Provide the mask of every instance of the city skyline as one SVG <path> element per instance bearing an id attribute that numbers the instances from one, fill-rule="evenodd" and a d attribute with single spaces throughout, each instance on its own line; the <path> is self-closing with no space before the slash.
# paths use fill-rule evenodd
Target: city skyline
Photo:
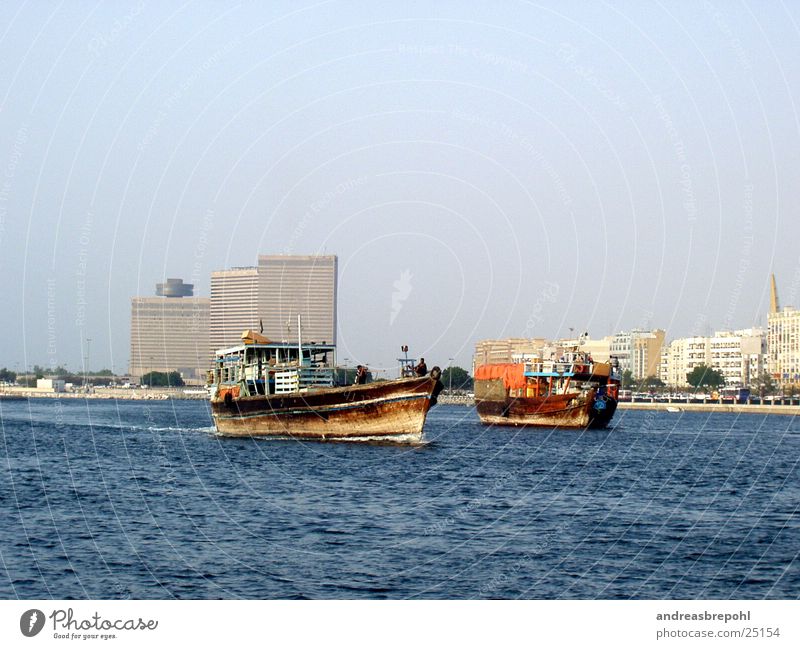
<path id="1" fill-rule="evenodd" d="M 263 325 L 264 311 L 259 318 L 259 310 L 264 308 L 264 299 L 260 295 L 259 287 L 258 266 L 236 266 L 231 268 L 212 271 L 210 296 L 194 295 L 191 284 L 182 284 L 190 290 L 182 295 L 190 297 L 184 304 L 193 303 L 195 298 L 210 301 L 213 306 L 214 280 L 221 300 L 225 297 L 225 285 L 230 282 L 234 295 L 234 311 L 239 317 L 225 327 L 219 318 L 223 318 L 221 306 L 216 310 L 216 326 L 215 322 L 215 311 L 212 306 L 210 317 L 206 314 L 210 324 L 209 331 L 212 343 L 209 347 L 209 357 L 213 356 L 213 352 L 222 346 L 212 341 L 227 340 L 223 345 L 235 344 L 244 328 L 258 329 Z M 99 371 L 103 369 L 112 369 L 116 375 L 137 374 L 141 369 L 136 362 L 137 371 L 130 371 L 134 362 L 132 353 L 123 367 L 102 366 L 94 364 L 90 367 L 84 367 L 89 350 L 87 344 L 87 348 L 81 348 L 82 358 L 78 367 L 65 362 L 53 363 L 49 365 L 34 361 L 22 366 L 19 362 L 10 363 L 0 360 L 0 366 L 24 373 L 36 365 L 44 368 L 60 366 L 75 371 Z M 705 322 L 703 331 L 688 333 L 684 332 L 673 335 L 670 332 L 655 326 L 652 331 L 660 331 L 664 336 L 661 345 L 665 348 L 675 341 L 697 337 L 711 337 L 722 331 L 731 333 L 738 330 L 756 327 L 766 334 L 769 329 L 768 316 L 774 312 L 768 309 L 763 318 L 763 324 L 758 322 L 747 327 L 740 327 L 735 324 L 726 330 L 713 329 L 710 323 Z M 182 279 L 162 278 L 162 282 L 157 282 L 153 297 L 133 296 L 129 299 L 134 301 L 134 320 L 129 320 L 128 340 L 133 341 L 137 304 L 149 305 L 151 309 L 163 301 L 162 287 L 174 282 L 181 283 Z M 609 340 L 641 331 L 651 331 L 645 327 L 632 327 L 611 331 L 601 332 L 598 337 L 595 332 L 585 332 L 587 339 L 597 341 L 608 339 Z M 523 340 L 542 340 L 548 342 L 556 342 L 579 338 L 580 328 L 568 327 L 568 331 L 562 335 L 549 337 L 531 336 L 523 339 L 512 335 L 507 338 Z M 465 363 L 451 363 L 469 369 L 473 363 L 476 345 L 483 341 L 503 339 L 499 336 L 475 340 Z M 296 340 L 295 325 L 289 328 L 293 337 L 288 338 L 275 335 L 274 339 Z M 770 279 L 771 299 L 776 299 L 774 274 Z M 178 368 L 168 364 L 157 366 L 158 371 L 165 371 Z M 391 372 L 395 367 L 394 363 L 385 367 L 375 368 L 383 372 Z M 143 361 L 141 367 L 153 365 L 153 354 L 148 352 L 150 361 Z M 258 255 L 262 265 L 267 258 L 277 258 L 270 255 Z M 781 303 L 780 312 L 786 308 L 793 309 L 794 305 Z M 348 358 L 339 352 L 338 357 L 341 365 L 344 359 Z M 205 343 L 199 342 L 195 347 L 202 348 Z M 243 300 L 248 303 L 248 308 L 243 308 Z M 329 255 L 328 258 L 336 259 L 335 255 Z M 338 310 L 334 299 L 334 311 Z M 241 284 L 242 280 L 246 281 L 248 285 Z M 310 258 L 306 254 L 300 258 Z M 354 364 L 357 359 L 352 359 Z M 175 303 L 181 302 L 176 299 Z"/>
<path id="2" fill-rule="evenodd" d="M 336 254 L 339 258 L 337 343 L 341 357 L 392 370 L 401 345 L 437 364 L 468 367 L 476 340 L 509 336 L 558 338 L 572 329 L 593 333 L 660 327 L 673 336 L 766 325 L 770 272 L 780 278 L 784 305 L 800 303 L 796 169 L 800 147 L 800 71 L 797 65 L 797 6 L 646 6 L 622 2 L 601 9 L 590 3 L 552 6 L 442 2 L 434 7 L 366 3 L 216 7 L 97 6 L 39 7 L 11 2 L 0 9 L 8 27 L 0 39 L 5 92 L 0 113 L 0 250 L 6 307 L 0 314 L 0 364 L 23 367 L 61 365 L 121 370 L 129 365 L 129 299 L 168 277 L 183 277 L 202 296 L 210 296 L 211 270 L 252 264 L 259 254 Z"/>

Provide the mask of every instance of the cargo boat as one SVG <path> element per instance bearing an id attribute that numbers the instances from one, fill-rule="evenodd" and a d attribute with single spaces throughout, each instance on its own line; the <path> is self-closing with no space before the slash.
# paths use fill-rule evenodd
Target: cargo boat
<path id="1" fill-rule="evenodd" d="M 342 372 L 337 370 L 334 345 L 325 344 L 273 343 L 257 333 L 245 331 L 240 345 L 216 351 L 213 369 L 209 377 L 211 412 L 217 432 L 225 436 L 270 436 L 320 440 L 420 442 L 427 413 L 435 403 L 442 386 L 439 367 L 434 367 L 429 374 L 357 385 L 337 385 L 337 379 Z"/>
<path id="2" fill-rule="evenodd" d="M 568 354 L 560 361 L 547 361 L 535 360 L 528 362 L 482 365 L 475 370 L 475 394 L 476 408 L 481 422 L 488 425 L 584 428 L 603 428 L 611 421 L 617 406 L 620 379 L 616 368 L 610 363 L 598 363 L 587 360 L 580 354 Z"/>

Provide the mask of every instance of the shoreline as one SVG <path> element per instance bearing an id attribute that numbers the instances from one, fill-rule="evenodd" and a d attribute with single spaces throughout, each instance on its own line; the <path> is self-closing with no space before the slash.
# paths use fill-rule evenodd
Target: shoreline
<path id="1" fill-rule="evenodd" d="M 617 408 L 621 410 L 639 410 L 669 412 L 669 408 L 674 410 L 669 414 L 678 414 L 685 412 L 726 413 L 743 414 L 767 414 L 793 416 L 800 416 L 800 405 L 760 404 L 731 404 L 709 403 L 691 403 L 674 401 L 672 402 L 619 402 Z M 439 395 L 438 404 L 445 405 L 474 406 L 474 400 L 468 397 L 459 395 Z"/>
<path id="2" fill-rule="evenodd" d="M 146 389 L 108 389 L 88 393 L 80 392 L 53 392 L 39 391 L 32 389 L 16 389 L 0 392 L 0 401 L 11 401 L 33 399 L 67 399 L 130 400 L 135 401 L 144 400 L 148 401 L 155 400 L 208 400 L 207 392 L 186 394 L 182 389 L 168 390 Z"/>
<path id="3" fill-rule="evenodd" d="M 103 390 L 90 393 L 70 392 L 40 392 L 30 389 L 17 389 L 0 392 L 0 401 L 14 401 L 32 399 L 81 399 L 145 401 L 160 400 L 208 400 L 206 393 L 186 393 L 181 389 L 170 390 L 132 389 Z M 618 402 L 618 410 L 660 411 L 675 414 L 690 412 L 775 415 L 800 416 L 800 405 L 755 404 L 690 403 L 673 401 L 674 402 Z M 474 399 L 464 395 L 439 395 L 438 405 L 453 405 L 471 407 L 475 405 Z"/>
<path id="4" fill-rule="evenodd" d="M 680 414 L 684 412 L 691 412 L 749 414 L 766 414 L 796 416 L 800 415 L 800 405 L 752 404 L 691 403 L 679 402 L 621 402 L 617 406 L 618 410 L 646 410 L 667 412 L 670 408 L 674 411 L 670 414 Z"/>

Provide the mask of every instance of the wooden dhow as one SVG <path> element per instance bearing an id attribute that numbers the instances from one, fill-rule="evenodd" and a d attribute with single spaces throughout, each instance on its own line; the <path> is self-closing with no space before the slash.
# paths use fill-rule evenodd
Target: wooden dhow
<path id="1" fill-rule="evenodd" d="M 257 333 L 245 331 L 241 345 L 217 351 L 213 370 L 210 374 L 211 411 L 217 433 L 227 436 L 267 436 L 322 440 L 420 442 L 427 413 L 441 391 L 440 370 L 436 366 L 429 374 L 366 384 L 339 386 L 336 381 L 344 373 L 336 368 L 334 346 L 326 344 L 273 343 Z"/>
<path id="2" fill-rule="evenodd" d="M 578 353 L 568 353 L 559 361 L 542 362 L 539 358 L 529 362 L 483 365 L 475 369 L 475 398 L 477 411 L 482 423 L 489 425 L 582 428 L 601 428 L 608 425 L 616 411 L 620 381 L 615 367 L 610 363 L 596 363 Z"/>

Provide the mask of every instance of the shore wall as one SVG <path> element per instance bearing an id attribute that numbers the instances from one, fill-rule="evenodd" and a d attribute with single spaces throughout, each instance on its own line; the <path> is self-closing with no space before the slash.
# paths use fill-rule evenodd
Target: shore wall
<path id="1" fill-rule="evenodd" d="M 617 408 L 621 410 L 647 410 L 666 411 L 670 408 L 678 409 L 682 412 L 704 412 L 709 413 L 716 412 L 746 414 L 758 414 L 763 415 L 767 414 L 796 416 L 800 415 L 800 405 L 772 405 L 701 403 L 691 403 L 675 402 L 671 403 L 657 402 L 620 402 Z"/>
<path id="2" fill-rule="evenodd" d="M 0 400 L 25 398 L 90 399 L 151 400 L 185 399 L 190 400 L 205 400 L 209 397 L 204 393 L 186 393 L 181 389 L 166 390 L 150 389 L 110 389 L 98 390 L 92 393 L 70 392 L 57 393 L 23 388 L 6 388 L 0 394 Z M 737 404 L 668 402 L 620 402 L 617 408 L 621 410 L 645 410 L 666 412 L 670 408 L 685 412 L 723 413 L 800 416 L 800 405 L 773 405 Z M 474 406 L 474 398 L 463 395 L 453 395 L 439 394 L 438 403 L 444 405 Z"/>
<path id="3" fill-rule="evenodd" d="M 800 405 L 771 405 L 703 403 L 668 402 L 620 402 L 617 408 L 621 410 L 645 410 L 666 412 L 669 408 L 676 409 L 682 412 L 691 412 L 753 414 L 765 415 L 766 414 L 779 415 L 800 416 Z M 447 395 L 443 394 L 438 397 L 438 403 L 442 405 L 451 405 L 474 406 L 474 399 L 461 395 Z"/>
<path id="4" fill-rule="evenodd" d="M 440 394 L 437 398 L 437 403 L 444 405 L 453 405 L 474 406 L 474 398 L 464 395 L 454 395 Z"/>
<path id="5" fill-rule="evenodd" d="M 131 400 L 153 400 L 184 399 L 207 400 L 208 396 L 206 392 L 198 393 L 185 393 L 183 388 L 165 390 L 153 389 L 100 389 L 89 393 L 83 392 L 56 392 L 26 388 L 17 388 L 9 387 L 0 392 L 0 400 L 21 398 L 80 399 L 108 399 Z"/>

